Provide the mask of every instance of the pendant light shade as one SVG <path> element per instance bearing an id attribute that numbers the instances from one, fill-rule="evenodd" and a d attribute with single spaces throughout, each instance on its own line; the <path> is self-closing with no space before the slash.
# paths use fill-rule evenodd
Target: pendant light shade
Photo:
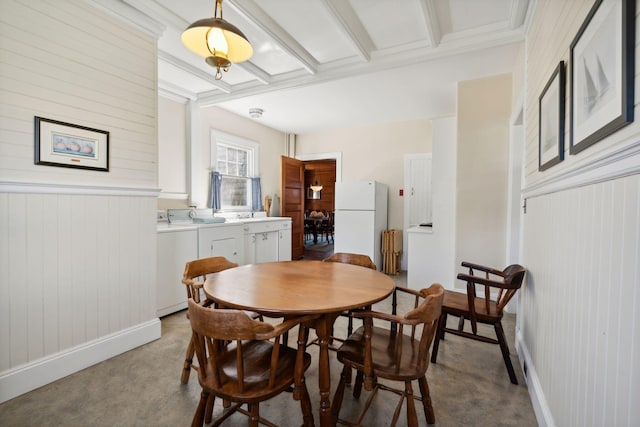
<path id="1" fill-rule="evenodd" d="M 315 192 L 321 191 L 323 188 L 323 186 L 319 184 L 318 183 L 317 179 L 314 184 L 310 186 L 310 189 Z"/>
<path id="2" fill-rule="evenodd" d="M 222 0 L 217 0 L 213 18 L 205 18 L 192 23 L 183 33 L 181 38 L 184 45 L 194 53 L 204 58 L 208 65 L 216 68 L 216 79 L 222 79 L 221 69 L 227 72 L 232 63 L 247 61 L 253 55 L 253 48 L 244 34 L 236 27 L 222 18 Z"/>

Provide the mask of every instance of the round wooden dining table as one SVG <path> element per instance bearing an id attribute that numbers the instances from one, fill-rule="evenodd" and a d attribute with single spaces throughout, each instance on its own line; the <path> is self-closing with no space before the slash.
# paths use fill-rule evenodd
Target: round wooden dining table
<path id="1" fill-rule="evenodd" d="M 246 265 L 226 270 L 211 275 L 205 280 L 204 291 L 208 298 L 226 307 L 252 311 L 277 317 L 316 314 L 321 316 L 312 325 L 317 331 L 319 347 L 319 358 L 320 426 L 333 426 L 330 404 L 330 378 L 329 345 L 331 331 L 336 318 L 342 311 L 368 306 L 389 296 L 394 288 L 394 281 L 382 273 L 371 269 L 342 263 L 316 261 L 287 261 Z"/>

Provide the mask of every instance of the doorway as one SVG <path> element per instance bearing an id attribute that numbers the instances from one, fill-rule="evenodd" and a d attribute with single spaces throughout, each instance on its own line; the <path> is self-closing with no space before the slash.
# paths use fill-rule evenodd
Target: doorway
<path id="1" fill-rule="evenodd" d="M 335 183 L 341 181 L 340 173 L 341 153 L 329 153 L 325 154 L 303 155 L 296 156 L 297 160 L 302 160 L 305 168 L 304 175 L 305 197 L 305 216 L 317 215 L 328 219 L 315 221 L 311 218 L 305 221 L 303 259 L 312 260 L 321 260 L 333 254 L 333 243 L 335 236 L 332 231 L 332 224 L 330 220 L 333 216 L 333 212 L 335 208 Z M 318 191 L 311 191 L 312 186 L 323 187 Z"/>

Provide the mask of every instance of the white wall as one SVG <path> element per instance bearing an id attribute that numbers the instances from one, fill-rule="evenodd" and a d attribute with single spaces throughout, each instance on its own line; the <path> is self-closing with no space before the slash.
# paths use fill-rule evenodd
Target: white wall
<path id="1" fill-rule="evenodd" d="M 569 120 L 565 130 L 565 160 L 544 172 L 538 172 L 538 97 L 560 60 L 569 61 L 570 44 L 592 5 L 592 1 L 566 2 L 539 0 L 527 40 L 527 96 L 525 105 L 526 175 L 524 195 L 527 199 L 527 212 L 523 218 L 523 265 L 528 268 L 527 282 L 521 293 L 521 330 L 516 339 L 521 361 L 527 365 L 528 385 L 540 425 L 577 426 L 603 425 L 636 426 L 640 423 L 640 371 L 637 362 L 640 358 L 640 328 L 637 323 L 640 310 L 640 182 L 640 128 L 637 103 L 635 109 L 635 122 L 576 155 L 569 155 Z M 640 64 L 637 46 L 634 60 Z M 567 78 L 567 98 L 570 83 Z"/>
<path id="2" fill-rule="evenodd" d="M 432 199 L 432 228 L 415 227 L 406 233 L 408 241 L 408 260 L 407 283 L 410 288 L 420 289 L 435 282 L 442 284 L 446 289 L 453 289 L 456 275 L 455 257 L 456 195 L 456 154 L 457 150 L 456 125 L 456 117 L 433 119 L 432 124 L 433 128 Z"/>
<path id="3" fill-rule="evenodd" d="M 155 37 L 137 30 L 80 0 L 54 1 L 0 1 L 2 52 L 0 56 L 0 223 L 0 402 L 160 337 L 160 324 L 155 315 L 156 240 L 155 225 L 157 151 L 156 147 L 157 89 Z M 109 131 L 109 172 L 34 165 L 34 115 Z"/>
<path id="4" fill-rule="evenodd" d="M 511 115 L 511 75 L 503 75 L 458 83 L 456 181 L 457 190 L 456 203 L 456 266 L 460 266 L 463 260 L 502 269 L 506 258 L 507 202 L 508 188 L 509 122 Z M 464 283 L 456 283 L 456 286 L 464 286 Z"/>
<path id="5" fill-rule="evenodd" d="M 187 122 L 185 102 L 174 101 L 164 97 L 158 97 L 158 183 L 162 193 L 160 197 L 176 197 L 188 194 L 187 175 Z"/>
<path id="6" fill-rule="evenodd" d="M 404 206 L 399 191 L 404 185 L 403 163 L 405 154 L 424 153 L 431 153 L 432 132 L 430 119 L 399 122 L 299 135 L 297 136 L 296 155 L 337 152 L 342 152 L 342 181 L 373 180 L 388 184 L 389 190 L 388 229 L 404 229 L 403 218 Z"/>
<path id="7" fill-rule="evenodd" d="M 263 201 L 265 196 L 280 193 L 280 156 L 284 155 L 285 141 L 285 134 L 260 124 L 257 120 L 251 120 L 229 112 L 218 107 L 198 108 L 194 105 L 192 116 L 194 132 L 191 141 L 190 173 L 191 195 L 190 203 L 199 207 L 205 207 L 207 203 L 211 162 L 211 131 L 215 130 L 244 138 L 258 143 L 260 152 L 259 174 L 261 179 Z"/>

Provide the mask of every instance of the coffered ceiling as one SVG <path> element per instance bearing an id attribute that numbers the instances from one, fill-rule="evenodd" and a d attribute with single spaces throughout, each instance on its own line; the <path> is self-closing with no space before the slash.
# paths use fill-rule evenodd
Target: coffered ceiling
<path id="1" fill-rule="evenodd" d="M 192 21 L 213 16 L 215 0 L 93 0 L 108 8 L 116 3 L 150 19 L 162 29 L 158 44 L 158 74 L 160 95 L 191 99 L 201 106 L 217 106 L 249 118 L 249 108 L 261 108 L 265 112 L 259 122 L 276 129 L 296 134 L 384 122 L 450 115 L 455 112 L 456 82 L 510 72 L 521 47 L 534 0 L 223 0 L 223 17 L 242 31 L 253 45 L 254 55 L 249 61 L 233 65 L 219 82 L 214 79 L 215 70 L 181 44 L 181 33 Z"/>

